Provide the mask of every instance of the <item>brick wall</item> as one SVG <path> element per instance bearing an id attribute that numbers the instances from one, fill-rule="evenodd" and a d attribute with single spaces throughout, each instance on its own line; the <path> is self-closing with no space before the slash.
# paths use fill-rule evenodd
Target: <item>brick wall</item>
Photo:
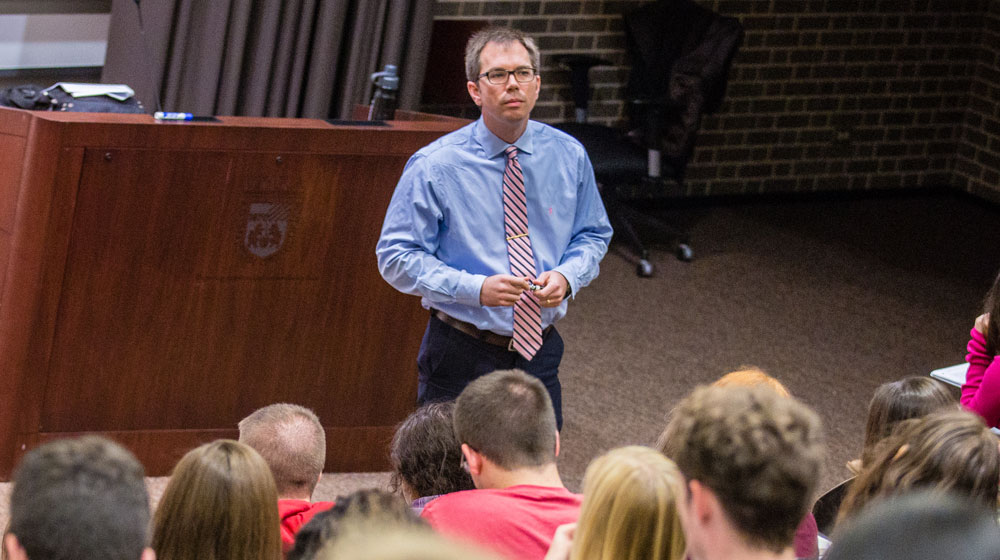
<path id="1" fill-rule="evenodd" d="M 536 39 L 542 52 L 541 70 L 543 88 L 532 117 L 549 123 L 573 119 L 573 109 L 568 86 L 568 72 L 553 61 L 555 55 L 567 53 L 586 53 L 612 61 L 612 66 L 594 68 L 591 73 L 594 88 L 590 107 L 591 121 L 611 125 L 618 124 L 622 117 L 622 93 L 628 72 L 625 62 L 624 41 L 621 16 L 623 5 L 638 2 L 545 0 L 535 1 L 492 1 L 436 0 L 435 19 L 485 20 L 498 25 L 508 25 L 521 30 Z M 471 102 L 458 106 L 425 106 L 429 111 L 468 117 L 478 116 L 478 109 Z"/>
<path id="2" fill-rule="evenodd" d="M 688 177 L 687 195 L 704 195 L 900 188 L 951 185 L 982 194 L 1000 191 L 997 176 L 1000 147 L 997 106 L 998 0 L 698 0 L 704 7 L 741 18 L 747 34 L 731 73 L 726 102 L 718 113 L 705 119 Z M 620 13 L 636 1 L 495 1 L 437 0 L 437 19 L 480 19 L 517 27 L 537 38 L 542 49 L 543 91 L 534 115 L 541 121 L 572 120 L 566 73 L 551 61 L 554 54 L 584 51 L 613 61 L 613 66 L 593 70 L 592 121 L 618 125 L 623 117 L 622 90 L 627 75 Z M 427 109 L 475 116 L 474 106 L 461 108 L 431 107 Z"/>
<path id="3" fill-rule="evenodd" d="M 971 86 L 969 103 L 960 135 L 955 167 L 955 182 L 960 188 L 1000 203 L 1000 1 L 990 1 L 984 21 L 984 30 L 980 37 L 978 55 Z"/>

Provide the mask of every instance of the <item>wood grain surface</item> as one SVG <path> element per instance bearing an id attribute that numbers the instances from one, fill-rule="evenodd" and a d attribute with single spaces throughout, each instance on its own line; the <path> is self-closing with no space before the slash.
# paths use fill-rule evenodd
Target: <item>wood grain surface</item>
<path id="1" fill-rule="evenodd" d="M 378 276 L 374 251 L 384 213 L 403 165 L 413 151 L 465 123 L 454 120 L 393 121 L 389 127 L 334 126 L 317 120 L 222 117 L 220 123 L 158 123 L 146 115 L 30 113 L 0 109 L 0 146 L 23 154 L 0 163 L 25 162 L 19 174 L 6 164 L 0 171 L 0 258 L 6 273 L 0 277 L 0 478 L 6 478 L 20 454 L 38 441 L 79 433 L 106 433 L 127 444 L 143 461 L 150 475 L 165 474 L 190 446 L 232 431 L 239 420 L 258 407 L 277 402 L 295 402 L 314 409 L 327 428 L 331 451 L 326 470 L 383 470 L 386 464 L 385 442 L 415 402 L 415 356 L 427 317 L 416 298 L 399 294 Z"/>

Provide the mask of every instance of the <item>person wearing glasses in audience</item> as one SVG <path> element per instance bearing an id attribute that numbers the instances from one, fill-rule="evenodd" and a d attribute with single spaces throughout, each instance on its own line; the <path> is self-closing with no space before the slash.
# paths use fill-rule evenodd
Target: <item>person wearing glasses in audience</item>
<path id="1" fill-rule="evenodd" d="M 613 232 L 596 186 L 592 166 L 582 145 L 570 136 L 529 118 L 540 90 L 540 54 L 534 41 L 515 29 L 491 27 L 475 33 L 468 42 L 465 55 L 468 93 L 481 110 L 481 118 L 419 150 L 408 162 L 389 205 L 376 251 L 382 278 L 401 292 L 420 296 L 431 316 L 418 356 L 418 403 L 455 399 L 469 381 L 497 369 L 519 368 L 542 380 L 552 399 L 558 426 L 562 426 L 560 385 L 557 376 L 564 345 L 553 324 L 566 314 L 568 301 L 595 278 Z"/>

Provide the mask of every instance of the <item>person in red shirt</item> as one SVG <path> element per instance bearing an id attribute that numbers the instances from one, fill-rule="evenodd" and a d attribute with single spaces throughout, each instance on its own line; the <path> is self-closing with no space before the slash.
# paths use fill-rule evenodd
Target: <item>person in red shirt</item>
<path id="1" fill-rule="evenodd" d="M 335 503 L 327 501 L 312 502 L 312 494 L 321 477 L 326 455 L 325 432 L 319 420 L 312 411 L 299 405 L 279 403 L 259 409 L 239 422 L 239 441 L 253 448 L 264 458 L 271 470 L 275 480 L 279 497 L 278 503 L 283 551 L 287 553 L 293 544 L 297 531 L 318 513 L 330 509 Z"/>
<path id="2" fill-rule="evenodd" d="M 552 403 L 545 386 L 537 379 L 519 370 L 502 370 L 480 377 L 469 384 L 457 398 L 454 414 L 455 433 L 461 445 L 463 457 L 476 488 L 444 495 L 427 504 L 421 516 L 443 534 L 479 544 L 506 557 L 530 560 L 544 558 L 557 526 L 577 520 L 583 496 L 567 491 L 561 480 L 556 463 L 559 447 L 559 438 Z"/>

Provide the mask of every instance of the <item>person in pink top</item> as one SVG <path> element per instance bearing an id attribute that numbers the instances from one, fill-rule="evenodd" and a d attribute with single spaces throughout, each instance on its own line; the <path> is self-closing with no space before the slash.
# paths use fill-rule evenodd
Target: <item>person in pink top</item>
<path id="1" fill-rule="evenodd" d="M 239 422 L 239 441 L 251 447 L 261 455 L 270 468 L 276 483 L 279 498 L 278 504 L 283 552 L 287 553 L 294 543 L 295 533 L 318 513 L 330 509 L 335 503 L 327 501 L 312 502 L 312 494 L 320 479 L 326 456 L 325 432 L 319 420 L 311 410 L 295 404 L 277 403 L 259 409 Z"/>
<path id="2" fill-rule="evenodd" d="M 583 495 L 571 493 L 563 484 L 556 463 L 559 447 L 559 438 L 552 403 L 545 386 L 537 379 L 519 370 L 502 370 L 483 376 L 470 383 L 457 398 L 454 414 L 455 433 L 461 445 L 462 455 L 476 488 L 441 496 L 428 504 L 421 514 L 433 527 L 445 535 L 476 543 L 511 559 L 543 560 L 558 526 L 577 521 Z"/>
<path id="3" fill-rule="evenodd" d="M 969 365 L 965 382 L 961 391 L 961 404 L 981 416 L 990 427 L 997 427 L 1000 423 L 1000 360 L 996 354 L 1000 345 L 1000 275 L 999 273 L 986 297 L 984 313 L 976 319 L 967 348 L 968 354 L 966 359 Z"/>

